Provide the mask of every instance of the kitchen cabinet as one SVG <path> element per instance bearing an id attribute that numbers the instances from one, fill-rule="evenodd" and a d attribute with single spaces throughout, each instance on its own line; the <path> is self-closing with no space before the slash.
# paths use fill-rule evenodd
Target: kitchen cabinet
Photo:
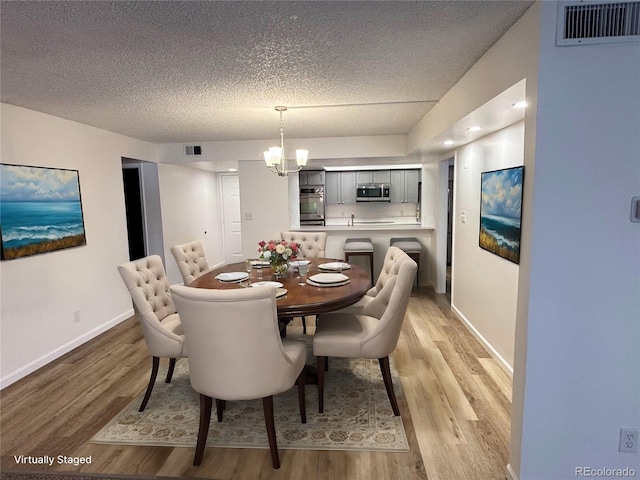
<path id="1" fill-rule="evenodd" d="M 303 186 L 308 185 L 325 185 L 325 172 L 321 170 L 319 171 L 309 171 L 303 170 L 299 172 L 299 185 Z"/>
<path id="2" fill-rule="evenodd" d="M 374 170 L 370 171 L 357 171 L 357 184 L 382 184 L 380 183 L 389 184 L 390 182 L 390 170 Z"/>
<path id="3" fill-rule="evenodd" d="M 418 203 L 418 193 L 421 171 L 416 169 L 417 170 L 392 170 L 390 177 L 390 203 Z"/>
<path id="4" fill-rule="evenodd" d="M 326 172 L 325 179 L 325 201 L 327 205 L 356 204 L 356 172 L 352 171 L 347 171 L 345 172 Z"/>

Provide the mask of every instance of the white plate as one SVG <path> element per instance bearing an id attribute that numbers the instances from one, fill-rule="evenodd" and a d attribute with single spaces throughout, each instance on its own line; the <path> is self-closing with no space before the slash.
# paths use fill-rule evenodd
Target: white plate
<path id="1" fill-rule="evenodd" d="M 218 274 L 215 278 L 220 281 L 225 282 L 235 282 L 244 280 L 248 278 L 249 274 L 246 272 L 226 272 Z"/>
<path id="2" fill-rule="evenodd" d="M 349 277 L 343 274 L 339 273 L 322 273 L 311 276 L 309 279 L 315 283 L 320 284 L 331 284 L 342 283 L 349 280 Z"/>
<path id="3" fill-rule="evenodd" d="M 324 288 L 335 287 L 343 286 L 349 283 L 350 283 L 350 279 L 342 282 L 326 284 L 318 283 L 314 282 L 310 279 L 307 279 L 306 283 L 313 286 L 318 287 Z"/>
<path id="4" fill-rule="evenodd" d="M 283 288 L 278 288 L 276 291 L 276 298 L 280 298 L 286 295 L 288 291 L 287 289 Z"/>
<path id="5" fill-rule="evenodd" d="M 300 265 L 308 265 L 312 262 L 308 260 L 299 260 L 297 261 L 290 262 L 290 265 L 295 268 L 296 268 Z"/>
<path id="6" fill-rule="evenodd" d="M 251 263 L 253 268 L 264 268 L 270 266 L 270 263 L 267 261 L 252 261 Z"/>
<path id="7" fill-rule="evenodd" d="M 321 270 L 337 271 L 350 269 L 351 267 L 348 263 L 340 262 L 330 262 L 332 263 L 327 263 L 318 265 L 318 268 Z"/>
<path id="8" fill-rule="evenodd" d="M 283 287 L 283 284 L 279 282 L 271 281 L 258 281 L 260 282 L 255 282 L 251 284 L 252 287 L 269 286 L 271 286 L 277 288 Z"/>

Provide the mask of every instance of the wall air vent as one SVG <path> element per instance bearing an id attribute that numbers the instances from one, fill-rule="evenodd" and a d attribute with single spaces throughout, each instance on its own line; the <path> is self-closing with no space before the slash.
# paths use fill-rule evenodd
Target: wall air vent
<path id="1" fill-rule="evenodd" d="M 640 1 L 619 2 L 603 0 L 597 1 L 584 0 L 579 2 L 566 2 L 562 1 L 558 3 L 558 20 L 556 42 L 556 46 L 588 45 L 593 44 L 620 43 L 640 42 Z"/>
<path id="2" fill-rule="evenodd" d="M 189 145 L 185 146 L 186 155 L 190 156 L 191 155 L 200 155 L 202 154 L 202 150 L 201 146 L 197 145 Z"/>

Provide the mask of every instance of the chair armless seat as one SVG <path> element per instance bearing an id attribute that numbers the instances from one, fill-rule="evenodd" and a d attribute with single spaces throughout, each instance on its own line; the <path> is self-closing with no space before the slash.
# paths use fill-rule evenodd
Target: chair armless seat
<path id="1" fill-rule="evenodd" d="M 393 389 L 388 356 L 395 350 L 397 344 L 417 269 L 416 263 L 405 253 L 393 246 L 391 254 L 397 267 L 391 268 L 398 274 L 389 274 L 382 287 L 372 299 L 363 306 L 361 314 L 356 314 L 343 310 L 335 313 L 323 314 L 317 326 L 313 341 L 313 352 L 317 359 L 319 412 L 322 413 L 324 408 L 324 386 L 325 366 L 327 357 L 359 358 L 378 359 L 386 389 L 395 416 L 400 414 Z"/>
<path id="2" fill-rule="evenodd" d="M 273 411 L 273 395 L 289 390 L 294 384 L 298 384 L 299 405 L 302 423 L 306 423 L 304 395 L 304 376 L 307 353 L 305 342 L 291 340 L 282 340 L 279 333 L 275 289 L 268 287 L 261 287 L 233 290 L 200 289 L 173 285 L 171 292 L 182 320 L 186 338 L 189 343 L 189 357 L 190 379 L 193 389 L 200 394 L 200 425 L 193 465 L 199 465 L 203 457 L 212 409 L 212 400 L 216 399 L 218 420 L 222 419 L 223 402 L 262 398 L 273 467 L 277 469 L 280 465 Z"/>
<path id="3" fill-rule="evenodd" d="M 118 270 L 130 294 L 143 331 L 146 346 L 152 356 L 152 371 L 145 395 L 139 410 L 144 410 L 150 398 L 158 371 L 160 358 L 165 357 L 171 359 L 165 382 L 170 383 L 176 359 L 188 356 L 181 321 L 169 293 L 169 283 L 160 256 L 154 255 L 120 265 Z"/>
<path id="4" fill-rule="evenodd" d="M 175 259 L 184 282 L 184 285 L 188 285 L 200 276 L 210 270 L 202 245 L 199 241 L 193 241 L 191 242 L 171 247 L 171 252 Z"/>
<path id="5" fill-rule="evenodd" d="M 322 258 L 326 256 L 327 232 L 296 232 L 288 231 L 286 232 L 281 232 L 281 239 L 290 242 L 294 242 L 300 245 L 300 258 Z M 303 334 L 307 334 L 306 318 L 302 315 Z"/>

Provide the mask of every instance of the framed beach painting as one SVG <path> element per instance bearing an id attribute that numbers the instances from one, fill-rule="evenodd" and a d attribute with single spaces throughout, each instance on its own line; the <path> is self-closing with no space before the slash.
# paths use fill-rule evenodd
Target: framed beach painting
<path id="1" fill-rule="evenodd" d="M 524 166 L 485 172 L 481 173 L 481 198 L 479 246 L 486 250 L 515 263 L 519 264 L 520 254 L 522 199 Z"/>
<path id="2" fill-rule="evenodd" d="M 72 170 L 42 167 L 0 164 L 0 209 L 1 255 L 3 261 L 87 244 L 86 243 L 78 170 Z"/>

